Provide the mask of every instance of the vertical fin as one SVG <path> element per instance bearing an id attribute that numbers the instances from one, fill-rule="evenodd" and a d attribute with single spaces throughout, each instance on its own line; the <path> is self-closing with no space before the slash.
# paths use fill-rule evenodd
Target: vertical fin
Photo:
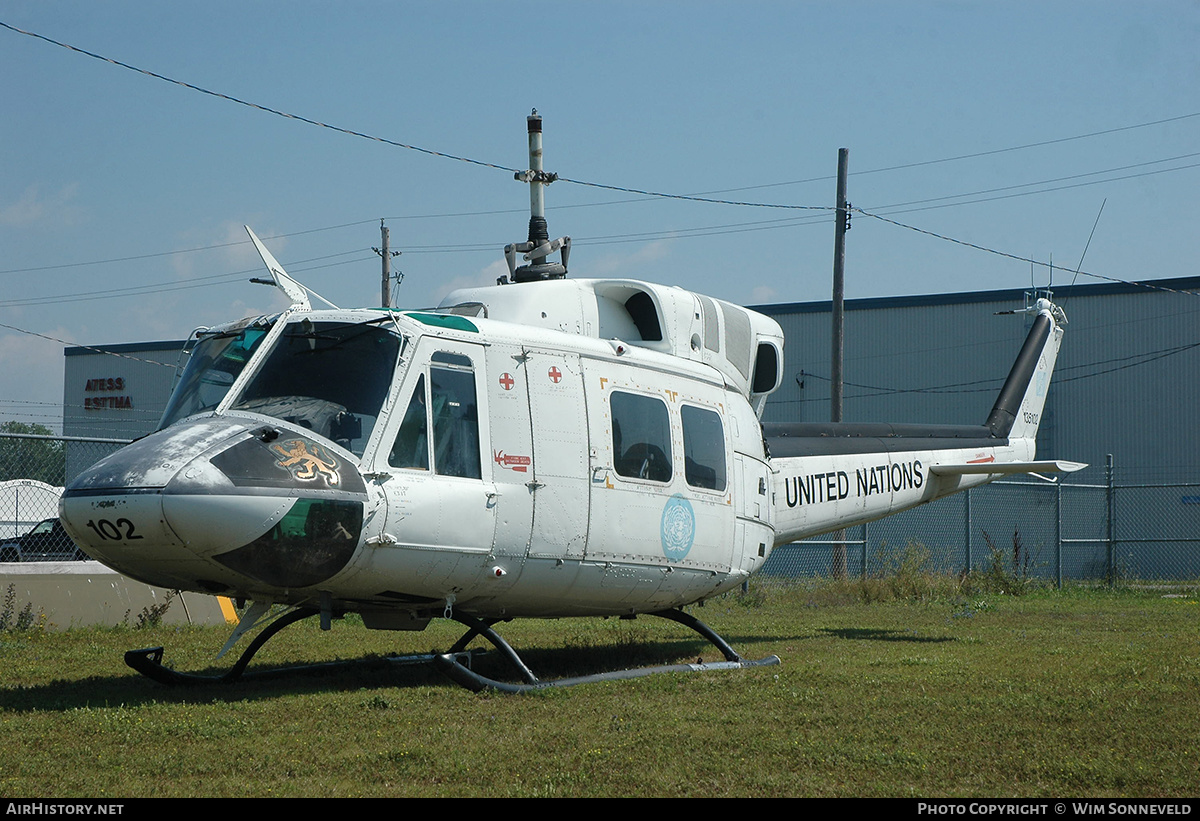
<path id="1" fill-rule="evenodd" d="M 1033 439 L 1036 435 L 1046 399 L 1047 390 L 1060 346 L 1063 333 L 1060 325 L 1066 321 L 1062 310 L 1045 299 L 1039 299 L 1033 309 L 1037 314 L 1031 329 L 985 424 L 998 438 L 1019 439 Z"/>

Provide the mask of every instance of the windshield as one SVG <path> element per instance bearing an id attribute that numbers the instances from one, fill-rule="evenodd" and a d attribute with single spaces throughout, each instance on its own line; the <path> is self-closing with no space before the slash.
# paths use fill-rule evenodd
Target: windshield
<path id="1" fill-rule="evenodd" d="M 271 323 L 265 320 L 257 320 L 244 327 L 201 336 L 191 354 L 187 365 L 170 399 L 159 426 L 161 430 L 185 417 L 215 409 L 221 401 L 271 327 Z"/>
<path id="2" fill-rule="evenodd" d="M 289 325 L 269 352 L 263 364 L 231 407 L 263 414 L 303 426 L 360 456 L 379 416 L 397 365 L 401 339 L 395 332 L 371 324 L 335 322 L 315 322 L 305 318 Z"/>

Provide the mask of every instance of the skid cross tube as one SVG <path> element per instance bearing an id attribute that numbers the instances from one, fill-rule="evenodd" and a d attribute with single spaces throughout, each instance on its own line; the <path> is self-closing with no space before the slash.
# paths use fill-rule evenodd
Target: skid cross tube
<path id="1" fill-rule="evenodd" d="M 545 681 L 538 680 L 507 643 L 491 630 L 491 625 L 500 620 L 478 621 L 474 625 L 456 616 L 457 620 L 471 628 L 453 648 L 460 651 L 475 635 L 482 635 L 490 641 L 512 661 L 527 681 L 523 684 L 505 683 L 483 676 L 464 666 L 450 653 L 434 656 L 434 664 L 439 670 L 460 685 L 475 692 L 491 689 L 511 693 L 525 693 L 552 687 L 566 687 L 580 684 L 637 678 L 665 672 L 701 672 L 715 670 L 742 669 L 780 664 L 779 656 L 771 655 L 756 661 L 743 660 L 723 638 L 701 621 L 679 609 L 654 612 L 649 614 L 671 620 L 694 630 L 719 649 L 725 658 L 725 662 L 667 665 L 614 671 L 586 676 Z"/>
<path id="2" fill-rule="evenodd" d="M 453 658 L 462 652 L 473 638 L 480 635 L 493 644 L 517 669 L 528 684 L 535 685 L 540 682 L 508 642 L 491 629 L 493 625 L 503 620 L 499 619 L 478 620 L 468 616 L 456 615 L 452 618 L 470 629 L 459 639 L 446 655 Z"/>

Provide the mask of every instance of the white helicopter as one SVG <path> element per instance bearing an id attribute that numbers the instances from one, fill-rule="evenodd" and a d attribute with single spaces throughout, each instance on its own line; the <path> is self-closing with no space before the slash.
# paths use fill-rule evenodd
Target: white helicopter
<path id="1" fill-rule="evenodd" d="M 987 421 L 981 426 L 850 424 L 762 425 L 759 417 L 783 374 L 783 334 L 775 320 L 744 308 L 678 288 L 628 280 L 565 279 L 571 238 L 548 239 L 542 189 L 555 178 L 542 170 L 541 117 L 528 117 L 531 170 L 516 177 L 531 184 L 529 241 L 505 248 L 512 282 L 453 292 L 434 310 L 313 309 L 309 294 L 249 232 L 276 284 L 293 299 L 283 313 L 219 326 L 201 333 L 157 431 L 90 467 L 64 491 L 59 512 L 67 532 L 91 557 L 146 583 L 252 601 L 222 654 L 280 603 L 290 608 L 264 629 L 223 679 L 237 678 L 260 646 L 286 624 L 317 614 L 327 630 L 331 619 L 355 611 L 370 629 L 421 630 L 435 617 L 458 620 L 468 632 L 435 663 L 463 686 L 516 691 L 668 670 L 700 670 L 780 663 L 776 656 L 750 662 L 682 608 L 736 588 L 762 567 L 775 546 L 876 519 L 1009 474 L 1078 470 L 1080 463 L 1034 460 L 1035 436 L 1066 319 L 1057 305 L 1038 299 L 1031 331 Z M 515 617 L 633 616 L 659 615 L 692 627 L 721 650 L 724 662 L 628 670 L 542 682 L 492 627 Z M 470 669 L 466 646 L 482 635 L 513 663 L 523 683 L 497 682 Z M 200 678 L 165 668 L 160 647 L 128 652 L 126 663 L 158 681 L 174 684 Z"/>

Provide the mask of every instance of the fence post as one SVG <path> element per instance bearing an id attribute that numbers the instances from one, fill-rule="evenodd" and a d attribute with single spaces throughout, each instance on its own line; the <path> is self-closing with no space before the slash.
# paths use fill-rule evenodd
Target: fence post
<path id="1" fill-rule="evenodd" d="M 968 574 L 972 572 L 973 566 L 972 543 L 972 520 L 971 501 L 972 489 L 968 488 L 964 493 L 965 501 L 965 567 Z"/>
<path id="2" fill-rule="evenodd" d="M 1062 570 L 1062 482 L 1058 480 L 1055 484 L 1055 580 L 1056 588 L 1061 590 L 1063 585 Z"/>
<path id="3" fill-rule="evenodd" d="M 869 542 L 869 523 L 862 524 L 862 551 L 861 564 L 860 579 L 865 581 L 867 577 L 867 568 L 868 566 L 867 553 Z"/>
<path id="4" fill-rule="evenodd" d="M 1114 475 L 1112 454 L 1107 454 L 1106 459 L 1106 564 L 1106 572 L 1109 584 L 1113 585 L 1115 580 L 1114 563 Z"/>

